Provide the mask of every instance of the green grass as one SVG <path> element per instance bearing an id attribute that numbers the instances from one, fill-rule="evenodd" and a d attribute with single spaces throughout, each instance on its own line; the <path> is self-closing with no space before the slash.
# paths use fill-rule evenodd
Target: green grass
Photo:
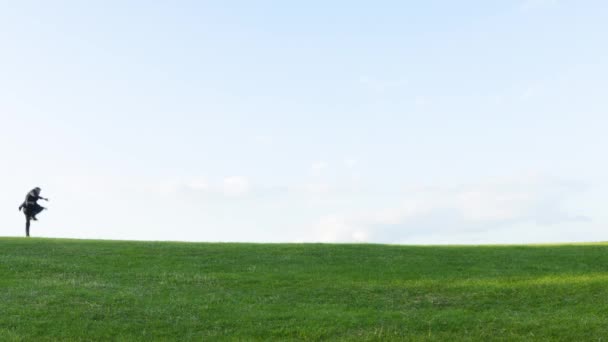
<path id="1" fill-rule="evenodd" d="M 0 341 L 89 340 L 197 340 L 552 340 L 577 341 L 606 340 L 608 336 L 608 244 L 518 246 L 424 247 L 369 245 L 275 244 L 220 244 L 0 238 Z"/>

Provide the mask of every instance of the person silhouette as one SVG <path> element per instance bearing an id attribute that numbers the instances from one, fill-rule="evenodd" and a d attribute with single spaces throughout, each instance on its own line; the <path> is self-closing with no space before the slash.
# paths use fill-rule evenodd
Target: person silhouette
<path id="1" fill-rule="evenodd" d="M 40 197 L 41 189 L 38 187 L 36 187 L 27 194 L 24 202 L 19 206 L 19 211 L 23 210 L 23 212 L 26 218 L 26 237 L 30 237 L 30 224 L 31 220 L 37 221 L 36 215 L 46 209 L 46 208 L 39 205 L 36 201 L 41 200 L 48 201 L 48 198 Z"/>

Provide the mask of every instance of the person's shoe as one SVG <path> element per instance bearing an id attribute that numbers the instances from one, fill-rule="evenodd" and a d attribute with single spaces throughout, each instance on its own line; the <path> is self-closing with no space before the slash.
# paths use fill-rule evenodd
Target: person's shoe
<path id="1" fill-rule="evenodd" d="M 34 216 L 31 217 L 31 218 L 33 221 L 37 221 L 37 218 Z"/>

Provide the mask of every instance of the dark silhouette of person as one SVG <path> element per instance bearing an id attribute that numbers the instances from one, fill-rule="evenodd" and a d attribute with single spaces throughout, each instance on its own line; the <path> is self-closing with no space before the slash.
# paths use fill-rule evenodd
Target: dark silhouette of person
<path id="1" fill-rule="evenodd" d="M 39 205 L 36 201 L 41 200 L 48 201 L 48 198 L 40 197 L 41 189 L 38 187 L 36 187 L 27 194 L 24 202 L 19 206 L 19 211 L 23 210 L 23 212 L 26 218 L 26 237 L 30 237 L 30 220 L 37 221 L 36 215 L 46 209 L 46 208 Z"/>

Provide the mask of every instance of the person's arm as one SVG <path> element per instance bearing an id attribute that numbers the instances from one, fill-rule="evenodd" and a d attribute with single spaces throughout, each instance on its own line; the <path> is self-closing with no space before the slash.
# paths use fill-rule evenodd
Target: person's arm
<path id="1" fill-rule="evenodd" d="M 48 198 L 45 198 L 39 195 L 35 194 L 33 195 L 36 201 L 37 200 L 41 200 L 48 201 Z"/>

